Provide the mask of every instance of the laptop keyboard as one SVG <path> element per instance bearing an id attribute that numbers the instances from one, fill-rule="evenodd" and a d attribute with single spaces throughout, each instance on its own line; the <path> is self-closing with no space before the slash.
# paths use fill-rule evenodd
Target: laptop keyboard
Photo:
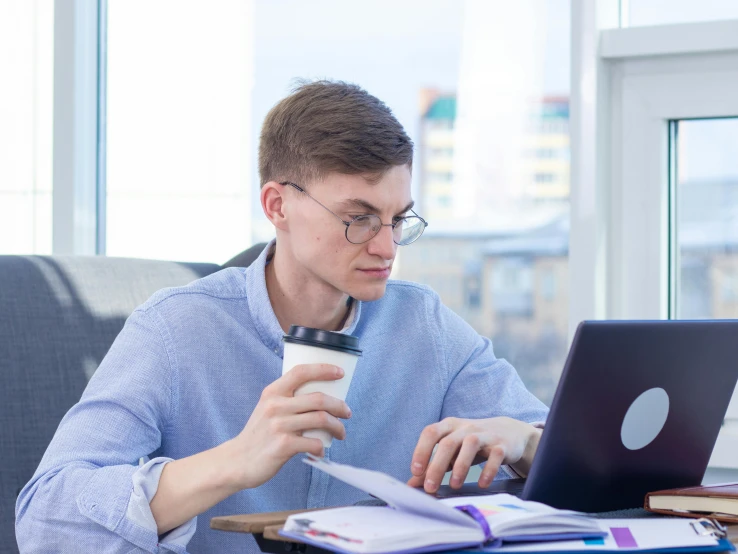
<path id="1" fill-rule="evenodd" d="M 466 483 L 459 489 L 454 489 L 447 485 L 442 485 L 436 493 L 436 497 L 443 498 L 465 496 L 479 496 L 503 493 L 519 496 L 522 494 L 526 479 L 520 478 L 515 479 L 510 479 L 493 481 L 489 487 L 485 488 L 481 488 L 475 483 Z"/>

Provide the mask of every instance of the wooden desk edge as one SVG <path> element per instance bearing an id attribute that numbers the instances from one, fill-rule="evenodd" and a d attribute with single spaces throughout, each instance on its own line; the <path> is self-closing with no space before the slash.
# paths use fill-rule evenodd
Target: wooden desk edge
<path id="1" fill-rule="evenodd" d="M 328 508 L 320 508 L 316 509 L 304 509 L 265 513 L 219 516 L 211 518 L 210 523 L 210 529 L 232 532 L 249 533 L 264 533 L 265 528 L 277 526 L 280 529 L 290 515 L 302 513 L 310 511 L 316 511 Z M 283 538 L 278 536 L 278 540 L 286 540 Z"/>

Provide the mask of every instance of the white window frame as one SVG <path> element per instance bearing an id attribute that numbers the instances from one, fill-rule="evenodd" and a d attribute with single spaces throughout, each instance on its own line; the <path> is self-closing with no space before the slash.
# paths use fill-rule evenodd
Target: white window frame
<path id="1" fill-rule="evenodd" d="M 53 149 L 52 254 L 94 255 L 104 252 L 104 207 L 104 171 L 100 163 L 100 143 L 104 138 L 104 103 L 100 103 L 100 17 L 105 15 L 104 0 L 57 0 L 54 9 L 54 82 Z"/>
<path id="2" fill-rule="evenodd" d="M 669 186 L 668 125 L 670 120 L 733 116 L 738 116 L 738 48 L 732 52 L 709 53 L 628 59 L 617 58 L 612 62 L 611 145 L 612 174 L 611 219 L 613 232 L 611 247 L 612 285 L 610 295 L 612 317 L 665 319 L 670 316 L 669 281 Z M 738 36 L 738 21 L 734 31 Z"/>
<path id="3" fill-rule="evenodd" d="M 621 29 L 614 0 L 572 0 L 572 208 L 570 258 L 571 290 L 578 290 L 570 304 L 570 329 L 583 319 L 664 319 L 669 317 L 669 247 L 669 184 L 668 123 L 673 119 L 738 116 L 738 21 L 729 21 Z M 734 398 L 710 462 L 710 467 L 738 468 L 738 401 Z"/>

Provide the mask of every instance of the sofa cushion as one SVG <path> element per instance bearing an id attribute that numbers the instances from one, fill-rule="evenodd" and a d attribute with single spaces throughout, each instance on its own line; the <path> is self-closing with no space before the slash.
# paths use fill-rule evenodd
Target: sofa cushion
<path id="1" fill-rule="evenodd" d="M 0 552 L 17 552 L 14 537 L 14 506 L 17 495 L 33 474 L 61 419 L 71 406 L 78 401 L 88 381 L 133 310 L 161 288 L 182 285 L 219 270 L 219 266 L 212 264 L 191 264 L 162 261 L 101 257 L 51 256 L 0 256 L 0 449 L 3 467 L 0 473 Z"/>

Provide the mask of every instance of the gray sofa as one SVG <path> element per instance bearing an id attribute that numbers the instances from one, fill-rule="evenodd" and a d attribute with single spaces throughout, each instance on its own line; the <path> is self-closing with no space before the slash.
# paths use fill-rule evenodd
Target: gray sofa
<path id="1" fill-rule="evenodd" d="M 62 417 L 78 399 L 130 313 L 160 288 L 182 285 L 226 267 L 250 265 L 265 245 L 259 243 L 222 265 L 102 257 L 48 256 L 0 256 L 0 451 L 3 455 L 0 473 L 0 553 L 18 552 L 14 531 L 14 508 L 17 495 L 33 474 Z"/>

